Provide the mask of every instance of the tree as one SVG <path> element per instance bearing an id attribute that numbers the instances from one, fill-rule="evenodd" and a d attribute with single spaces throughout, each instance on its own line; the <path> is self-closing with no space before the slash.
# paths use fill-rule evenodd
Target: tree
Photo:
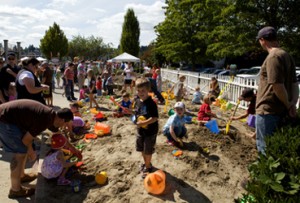
<path id="1" fill-rule="evenodd" d="M 65 35 L 63 31 L 60 29 L 59 25 L 54 22 L 53 26 L 51 27 L 50 25 L 49 30 L 46 30 L 45 32 L 45 36 L 40 40 L 41 44 L 40 43 L 40 48 L 42 52 L 46 57 L 46 58 L 50 59 L 53 57 L 57 57 L 61 58 L 67 55 L 68 51 L 68 40 Z"/>
<path id="2" fill-rule="evenodd" d="M 78 56 L 81 58 L 89 59 L 94 60 L 98 59 L 100 56 L 103 57 L 108 58 L 113 53 L 113 49 L 110 44 L 106 44 L 104 43 L 102 38 L 100 37 L 94 37 L 93 35 L 86 38 L 83 36 L 77 35 L 79 36 L 73 36 L 72 40 L 69 43 L 69 56 L 72 58 L 76 56 Z"/>
<path id="3" fill-rule="evenodd" d="M 200 1 L 192 0 L 183 0 L 181 1 L 173 0 L 166 1 L 167 5 L 165 15 L 166 13 L 166 17 L 164 21 L 155 27 L 155 30 L 158 36 L 157 38 L 155 50 L 159 53 L 163 54 L 166 58 L 166 59 L 174 62 L 178 62 L 183 61 L 187 63 L 192 63 L 193 68 L 196 63 L 206 60 L 204 56 L 206 49 L 206 43 L 198 38 L 197 34 L 202 28 L 197 20 L 194 4 Z"/>
<path id="4" fill-rule="evenodd" d="M 120 49 L 122 53 L 125 52 L 126 52 L 137 57 L 138 57 L 139 51 L 139 45 L 140 29 L 138 20 L 134 13 L 133 9 L 128 9 L 126 15 L 124 16 L 124 20 L 120 42 Z"/>
<path id="5" fill-rule="evenodd" d="M 246 53 L 252 57 L 259 57 L 261 52 L 261 48 L 255 38 L 259 29 L 267 25 L 275 27 L 278 31 L 278 36 L 282 47 L 292 54 L 299 64 L 300 58 L 297 54 L 300 50 L 300 41 L 298 40 L 300 36 L 300 17 L 298 10 L 300 5 L 300 1 L 288 0 L 266 0 L 262 1 L 254 0 L 183 0 L 166 0 L 166 17 L 164 21 L 155 27 L 156 32 L 158 36 L 156 42 L 156 50 L 162 54 L 169 60 L 176 62 L 185 61 L 189 63 L 202 62 L 208 59 L 220 59 L 224 57 L 235 57 L 244 55 Z"/>

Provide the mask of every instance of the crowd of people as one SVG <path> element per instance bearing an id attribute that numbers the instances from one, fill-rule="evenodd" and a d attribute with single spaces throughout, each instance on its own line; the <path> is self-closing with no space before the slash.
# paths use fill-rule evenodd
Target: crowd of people
<path id="1" fill-rule="evenodd" d="M 153 170 L 151 161 L 154 151 L 158 129 L 159 114 L 157 104 L 165 104 L 165 98 L 161 95 L 162 87 L 162 81 L 160 68 L 156 64 L 144 66 L 144 77 L 137 77 L 131 62 L 118 65 L 108 64 L 102 67 L 98 67 L 92 62 L 87 65 L 84 60 L 79 61 L 77 57 L 71 62 L 60 65 L 54 65 L 46 62 L 40 63 L 35 57 L 22 62 L 22 68 L 16 65 L 16 58 L 15 54 L 8 54 L 8 60 L 3 67 L 4 61 L 0 60 L 0 103 L 0 140 L 5 151 L 15 153 L 11 163 L 11 188 L 9 192 L 9 198 L 29 196 L 34 193 L 34 189 L 26 188 L 20 183 L 33 180 L 37 175 L 24 174 L 24 166 L 27 158 L 33 160 L 37 157 L 31 144 L 36 136 L 46 129 L 52 130 L 55 134 L 52 138 L 52 152 L 43 167 L 43 175 L 49 178 L 58 177 L 58 185 L 66 185 L 71 182 L 64 177 L 67 168 L 72 165 L 64 162 L 61 151 L 62 147 L 66 147 L 76 155 L 80 161 L 82 155 L 66 138 L 59 133 L 58 128 L 63 127 L 74 133 L 86 127 L 78 110 L 78 105 L 73 101 L 83 100 L 89 101 L 89 108 L 100 107 L 95 97 L 103 94 L 114 95 L 114 78 L 119 69 L 123 73 L 124 79 L 122 98 L 119 104 L 118 114 L 135 114 L 135 122 L 137 126 L 136 151 L 141 152 L 143 162 L 141 169 L 143 178 Z M 296 103 L 298 99 L 299 91 L 295 73 L 295 65 L 292 57 L 279 46 L 275 29 L 271 27 L 265 27 L 258 32 L 257 38 L 261 46 L 269 53 L 261 69 L 259 86 L 256 95 L 253 90 L 245 89 L 239 99 L 251 102 L 249 108 L 245 114 L 231 118 L 237 120 L 256 113 L 256 143 L 258 152 L 264 154 L 266 148 L 265 137 L 272 135 L 276 128 L 281 125 L 282 118 L 288 116 L 292 118 L 296 117 Z M 167 91 L 174 94 L 176 101 L 174 106 L 175 114 L 170 117 L 163 128 L 163 133 L 166 137 L 169 145 L 183 146 L 183 137 L 187 137 L 187 131 L 184 118 L 185 106 L 183 99 L 186 93 L 184 76 L 179 76 L 177 82 Z M 203 125 L 217 115 L 211 111 L 210 106 L 220 94 L 217 78 L 211 78 L 209 94 L 203 96 L 198 86 L 193 96 L 192 103 L 199 105 L 198 119 L 199 125 Z M 67 101 L 72 101 L 70 108 L 61 109 L 56 112 L 51 108 L 53 104 L 52 90 L 56 88 L 64 88 Z M 74 94 L 74 85 L 78 85 L 80 96 L 77 100 Z M 133 101 L 129 100 L 135 89 L 137 93 Z M 151 90 L 156 97 L 157 102 L 148 94 Z M 54 163 L 60 167 L 49 168 Z"/>

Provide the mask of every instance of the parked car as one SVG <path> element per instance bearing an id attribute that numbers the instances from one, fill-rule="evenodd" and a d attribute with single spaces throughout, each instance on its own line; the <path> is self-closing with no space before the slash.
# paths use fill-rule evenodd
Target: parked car
<path id="1" fill-rule="evenodd" d="M 246 74 L 249 69 L 239 69 L 237 72 L 237 74 Z"/>
<path id="2" fill-rule="evenodd" d="M 218 76 L 229 76 L 230 74 L 230 70 L 223 70 L 222 72 L 218 73 Z"/>
<path id="3" fill-rule="evenodd" d="M 237 77 L 245 78 L 250 79 L 256 79 L 254 80 L 258 81 L 261 67 L 260 66 L 256 66 L 254 67 L 253 67 L 249 69 L 243 74 L 237 74 Z"/>
<path id="4" fill-rule="evenodd" d="M 213 74 L 217 75 L 221 72 L 225 70 L 221 69 L 218 69 L 216 70 L 211 74 Z"/>
<path id="5" fill-rule="evenodd" d="M 200 73 L 207 74 L 214 74 L 212 73 L 218 69 L 215 68 L 208 68 L 206 69 Z"/>

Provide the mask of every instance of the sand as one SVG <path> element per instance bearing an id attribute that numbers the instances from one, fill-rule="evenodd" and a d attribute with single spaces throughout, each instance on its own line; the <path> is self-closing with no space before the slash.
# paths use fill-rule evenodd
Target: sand
<path id="1" fill-rule="evenodd" d="M 179 148 L 166 144 L 166 138 L 162 134 L 161 130 L 168 118 L 163 106 L 158 104 L 159 112 L 159 122 L 160 130 L 157 138 L 156 151 L 153 155 L 152 162 L 154 168 L 163 170 L 166 174 L 166 188 L 162 195 L 154 195 L 148 194 L 143 185 L 143 179 L 141 178 L 140 167 L 142 160 L 141 154 L 135 151 L 135 145 L 136 127 L 128 117 L 112 118 L 112 110 L 116 108 L 106 96 L 99 98 L 99 103 L 108 120 L 102 122 L 108 124 L 111 128 L 111 134 L 100 137 L 86 144 L 82 139 L 79 143 L 85 143 L 86 147 L 83 151 L 84 170 L 74 170 L 69 179 L 81 179 L 81 191 L 77 193 L 72 192 L 71 186 L 56 186 L 56 180 L 46 181 L 44 202 L 84 202 L 88 203 L 97 202 L 123 202 L 143 202 L 148 203 L 171 202 L 223 202 L 233 202 L 235 198 L 240 197 L 245 190 L 241 187 L 240 182 L 248 175 L 247 166 L 257 158 L 255 142 L 244 135 L 252 131 L 246 124 L 239 121 L 233 121 L 229 135 L 224 135 L 225 121 L 218 120 L 219 126 L 222 131 L 217 135 L 213 134 L 205 127 L 200 127 L 195 124 L 187 124 L 188 138 L 184 140 L 183 155 L 177 158 L 172 155 L 172 151 Z M 108 175 L 108 182 L 104 185 L 99 185 L 94 181 L 95 174 L 100 171 L 106 171 Z M 189 100 L 185 102 L 190 115 L 196 115 L 200 105 L 192 105 Z M 92 126 L 92 132 L 95 121 L 91 121 L 92 114 L 83 108 L 84 118 L 89 120 Z M 227 119 L 232 111 L 225 111 L 222 118 Z M 218 107 L 212 106 L 213 111 L 220 111 Z M 169 110 L 176 101 L 170 101 Z"/>

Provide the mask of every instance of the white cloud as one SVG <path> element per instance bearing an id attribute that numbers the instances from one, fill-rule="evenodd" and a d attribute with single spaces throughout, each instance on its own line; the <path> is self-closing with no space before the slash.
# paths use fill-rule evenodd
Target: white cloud
<path id="1" fill-rule="evenodd" d="M 81 35 L 87 37 L 93 35 L 96 37 L 102 37 L 105 43 L 111 43 L 116 47 L 118 46 L 121 34 L 125 14 L 128 8 L 132 8 L 139 21 L 141 30 L 140 41 L 140 45 L 147 45 L 156 38 L 153 27 L 164 19 L 164 11 L 162 8 L 164 5 L 164 0 L 89 0 L 88 2 L 81 0 L 53 0 L 49 2 L 48 0 L 27 0 L 25 1 L 17 0 L 18 4 L 14 1 L 9 1 L 0 7 L 0 16 L 1 20 L 0 29 L 0 40 L 8 39 L 11 44 L 21 40 L 23 46 L 27 46 L 32 43 L 35 46 L 39 46 L 40 40 L 44 35 L 46 30 L 56 22 L 64 32 L 68 39 L 72 39 L 72 36 Z"/>

